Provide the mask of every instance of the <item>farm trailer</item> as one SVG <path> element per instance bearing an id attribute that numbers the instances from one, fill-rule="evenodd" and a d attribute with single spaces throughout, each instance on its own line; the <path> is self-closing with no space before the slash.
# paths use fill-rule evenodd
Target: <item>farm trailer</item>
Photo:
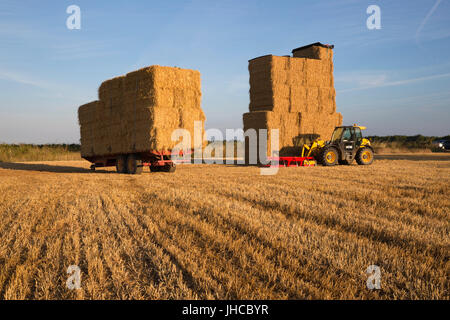
<path id="1" fill-rule="evenodd" d="M 115 166 L 118 173 L 141 174 L 144 167 L 148 167 L 151 172 L 168 172 L 173 173 L 176 169 L 176 164 L 184 161 L 182 160 L 177 160 L 175 161 L 171 159 L 172 153 L 169 151 L 159 151 L 149 150 L 144 152 L 131 153 L 127 154 L 115 154 L 100 156 L 94 156 L 82 157 L 86 160 L 92 163 L 91 168 L 92 171 L 100 167 L 108 167 Z M 180 152 L 178 156 L 182 156 L 191 152 Z"/>
<path id="2" fill-rule="evenodd" d="M 153 65 L 104 81 L 100 86 L 98 92 L 98 100 L 80 106 L 78 110 L 78 116 L 80 127 L 81 156 L 93 164 L 91 168 L 110 166 L 116 166 L 117 171 L 121 173 L 141 173 L 144 166 L 148 166 L 153 171 L 160 171 L 173 172 L 175 168 L 175 162 L 171 160 L 171 150 L 175 149 L 178 142 L 172 140 L 171 136 L 175 130 L 184 129 L 192 136 L 196 126 L 203 130 L 205 117 L 201 107 L 201 89 L 200 72 L 193 70 Z M 183 146 L 183 150 L 191 150 L 198 146 L 191 144 Z"/>

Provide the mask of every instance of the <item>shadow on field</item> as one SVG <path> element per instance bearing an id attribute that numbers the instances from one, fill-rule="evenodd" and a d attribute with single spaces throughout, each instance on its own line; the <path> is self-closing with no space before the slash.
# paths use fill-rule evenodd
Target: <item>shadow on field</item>
<path id="1" fill-rule="evenodd" d="M 43 164 L 22 163 L 0 162 L 0 168 L 5 169 L 15 170 L 36 171 L 44 172 L 61 173 L 94 173 L 90 169 L 79 167 L 62 166 Z M 111 171 L 101 170 L 96 169 L 95 173 L 112 173 Z"/>
<path id="2" fill-rule="evenodd" d="M 400 160 L 421 161 L 450 161 L 450 153 L 444 153 L 442 154 L 375 154 L 375 160 Z"/>

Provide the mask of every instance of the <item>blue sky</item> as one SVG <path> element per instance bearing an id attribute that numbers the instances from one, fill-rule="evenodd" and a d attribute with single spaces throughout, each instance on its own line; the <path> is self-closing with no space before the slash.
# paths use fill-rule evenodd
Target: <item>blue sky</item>
<path id="1" fill-rule="evenodd" d="M 207 118 L 207 128 L 242 128 L 242 114 L 249 109 L 248 59 L 267 54 L 286 55 L 294 48 L 317 41 L 334 44 L 335 81 L 338 111 L 343 114 L 345 124 L 359 123 L 368 127 L 366 134 L 390 135 L 401 134 L 448 135 L 450 129 L 450 0 L 410 1 L 263 1 L 259 0 L 223 1 L 80 1 L 24 1 L 0 0 L 0 142 L 56 143 L 80 141 L 76 112 L 79 105 L 97 98 L 97 88 L 102 81 L 138 68 L 154 64 L 196 69 L 202 73 L 202 106 Z M 69 30 L 66 26 L 66 8 L 73 3 L 81 8 L 81 30 Z M 366 25 L 368 5 L 378 5 L 381 10 L 381 30 L 369 30 Z"/>

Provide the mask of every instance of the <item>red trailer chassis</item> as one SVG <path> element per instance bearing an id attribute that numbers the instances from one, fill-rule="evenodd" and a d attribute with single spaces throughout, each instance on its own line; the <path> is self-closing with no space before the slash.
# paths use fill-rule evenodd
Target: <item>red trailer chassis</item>
<path id="1" fill-rule="evenodd" d="M 312 157 L 269 157 L 268 160 L 272 162 L 277 162 L 279 167 L 296 167 L 305 166 L 307 167 L 316 165 L 316 160 Z M 275 166 L 272 164 L 266 164 L 268 165 L 264 165 L 264 167 L 268 167 Z"/>
<path id="2" fill-rule="evenodd" d="M 117 166 L 120 159 L 128 159 L 132 157 L 134 160 L 129 161 L 135 161 L 134 165 L 136 166 L 138 172 L 130 172 L 133 173 L 140 173 L 141 169 L 139 168 L 148 167 L 153 172 L 159 171 L 174 172 L 177 164 L 191 161 L 189 160 L 172 160 L 172 151 L 155 151 L 151 151 L 121 154 L 115 154 L 100 156 L 88 156 L 83 158 L 92 163 L 91 168 L 92 171 L 100 167 L 106 167 Z M 178 154 L 180 158 L 193 152 L 189 150 L 187 151 L 180 151 Z"/>

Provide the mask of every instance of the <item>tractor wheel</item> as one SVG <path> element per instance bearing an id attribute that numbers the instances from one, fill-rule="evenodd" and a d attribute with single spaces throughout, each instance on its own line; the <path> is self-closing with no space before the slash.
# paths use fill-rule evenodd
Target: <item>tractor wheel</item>
<path id="1" fill-rule="evenodd" d="M 116 162 L 116 169 L 117 173 L 127 173 L 126 159 L 127 161 L 126 155 L 121 155 L 117 157 Z"/>
<path id="2" fill-rule="evenodd" d="M 339 164 L 342 165 L 351 165 L 353 161 L 354 160 L 339 160 Z"/>
<path id="3" fill-rule="evenodd" d="M 140 159 L 139 160 L 135 154 L 131 154 L 129 155 L 128 155 L 126 163 L 127 172 L 130 174 L 141 174 L 143 170 L 142 162 Z"/>
<path id="4" fill-rule="evenodd" d="M 356 160 L 359 165 L 368 165 L 372 164 L 374 159 L 374 155 L 372 149 L 365 147 L 359 150 L 356 155 Z"/>
<path id="5" fill-rule="evenodd" d="M 320 156 L 321 164 L 325 166 L 333 166 L 337 164 L 339 156 L 338 155 L 338 151 L 333 147 L 327 147 L 329 148 L 324 148 Z"/>

